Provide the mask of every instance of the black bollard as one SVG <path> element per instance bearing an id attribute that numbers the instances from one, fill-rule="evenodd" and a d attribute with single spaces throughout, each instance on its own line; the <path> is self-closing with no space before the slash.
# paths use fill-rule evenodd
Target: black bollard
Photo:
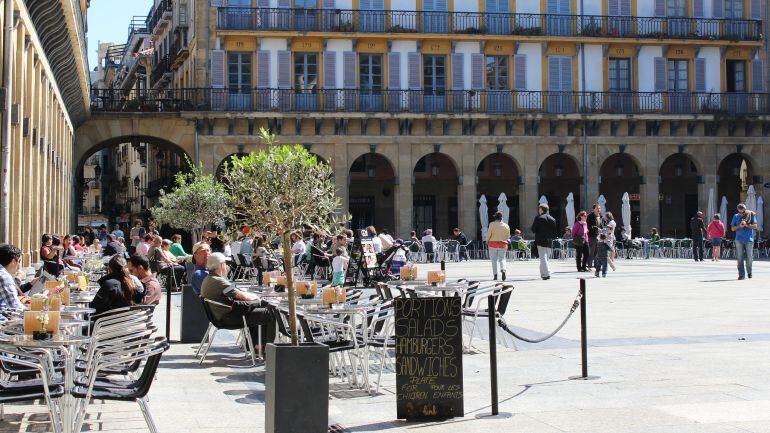
<path id="1" fill-rule="evenodd" d="M 588 376 L 587 344 L 587 322 L 586 291 L 586 283 L 585 279 L 580 279 L 580 287 L 581 299 L 580 306 L 581 328 L 581 349 L 582 371 L 582 378 L 587 380 Z"/>
<path id="2" fill-rule="evenodd" d="M 442 259 L 440 263 L 440 269 L 441 271 L 445 271 L 446 270 L 445 261 Z"/>
<path id="3" fill-rule="evenodd" d="M 496 350 L 496 321 L 495 296 L 488 296 L 489 336 L 490 363 L 491 383 L 491 415 L 495 416 L 499 414 L 498 401 L 497 367 Z"/>
<path id="4" fill-rule="evenodd" d="M 166 289 L 167 293 L 166 317 L 166 338 L 169 343 L 171 342 L 170 336 L 171 318 L 171 303 L 172 301 L 171 290 L 168 286 Z M 171 278 L 171 276 L 168 277 Z"/>

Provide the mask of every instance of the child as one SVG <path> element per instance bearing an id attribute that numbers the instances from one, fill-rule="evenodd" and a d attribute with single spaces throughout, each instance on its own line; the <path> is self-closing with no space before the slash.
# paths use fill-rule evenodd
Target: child
<path id="1" fill-rule="evenodd" d="M 332 286 L 343 286 L 345 282 L 345 270 L 347 266 L 349 259 L 345 254 L 345 249 L 341 247 L 337 247 L 335 250 L 335 256 L 332 261 L 332 267 L 333 273 Z"/>
<path id="2" fill-rule="evenodd" d="M 395 275 L 399 275 L 401 266 L 402 267 L 405 265 L 407 260 L 406 257 L 406 247 L 403 246 L 403 242 L 400 238 L 395 241 L 395 245 L 399 247 L 394 254 L 391 261 L 391 265 L 390 269 L 391 273 Z"/>
<path id="3" fill-rule="evenodd" d="M 607 272 L 608 258 L 612 252 L 613 248 L 609 241 L 607 236 L 604 232 L 599 235 L 599 241 L 596 247 L 595 272 L 595 276 L 599 278 L 600 270 L 602 273 L 602 277 L 606 277 Z"/>

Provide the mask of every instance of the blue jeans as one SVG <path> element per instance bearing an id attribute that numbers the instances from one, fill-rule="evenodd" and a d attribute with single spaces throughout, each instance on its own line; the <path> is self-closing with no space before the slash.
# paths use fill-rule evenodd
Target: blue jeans
<path id="1" fill-rule="evenodd" d="M 607 257 L 596 257 L 595 260 L 595 275 L 599 277 L 600 271 L 604 277 L 607 273 L 608 259 Z"/>
<path id="2" fill-rule="evenodd" d="M 735 240 L 735 250 L 738 267 L 739 277 L 744 278 L 747 272 L 750 277 L 752 274 L 753 250 L 754 241 L 750 241 L 748 242 Z M 744 259 L 745 261 L 745 271 L 744 268 Z"/>

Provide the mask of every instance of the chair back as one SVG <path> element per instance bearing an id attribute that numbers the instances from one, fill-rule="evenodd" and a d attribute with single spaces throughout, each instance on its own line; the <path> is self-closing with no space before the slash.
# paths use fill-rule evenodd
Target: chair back
<path id="1" fill-rule="evenodd" d="M 223 324 L 220 320 L 218 320 L 214 314 L 214 309 L 217 309 L 230 311 L 231 307 L 225 304 L 214 301 L 210 299 L 201 298 L 203 303 L 204 311 L 210 323 L 214 326 L 219 329 L 228 329 L 233 328 Z"/>
<path id="2" fill-rule="evenodd" d="M 496 310 L 500 316 L 504 315 L 507 309 L 514 287 L 511 285 L 502 285 L 502 291 L 496 296 L 498 297 L 497 302 Z"/>
<path id="3" fill-rule="evenodd" d="M 145 354 L 146 360 L 144 367 L 141 374 L 137 380 L 135 390 L 132 394 L 133 398 L 142 398 L 147 395 L 154 380 L 162 354 L 170 347 L 165 337 L 159 337 L 155 339 L 155 344 L 150 347 Z"/>

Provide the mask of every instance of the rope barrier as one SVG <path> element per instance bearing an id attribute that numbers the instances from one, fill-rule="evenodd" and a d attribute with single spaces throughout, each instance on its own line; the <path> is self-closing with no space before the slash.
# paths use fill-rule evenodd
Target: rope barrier
<path id="1" fill-rule="evenodd" d="M 502 317 L 498 317 L 498 326 L 505 331 L 514 337 L 525 342 L 532 343 L 541 343 L 553 337 L 563 328 L 580 305 L 583 296 L 582 292 L 579 291 L 567 316 L 554 331 L 544 337 L 536 339 L 531 339 L 520 335 L 508 328 L 507 324 Z"/>

